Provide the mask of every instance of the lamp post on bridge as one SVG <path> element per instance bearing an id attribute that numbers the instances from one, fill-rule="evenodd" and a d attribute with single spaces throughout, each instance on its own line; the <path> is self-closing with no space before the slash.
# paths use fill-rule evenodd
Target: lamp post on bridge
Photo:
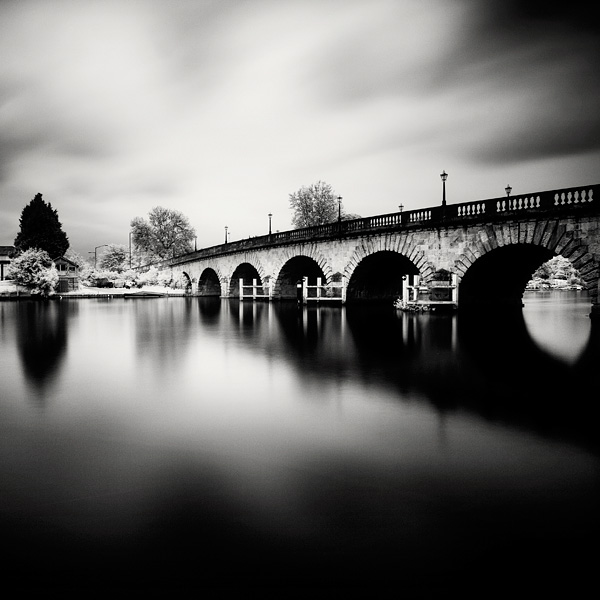
<path id="1" fill-rule="evenodd" d="M 446 190 L 445 183 L 447 179 L 448 175 L 445 171 L 444 169 L 441 175 L 440 173 L 440 176 L 443 183 L 443 189 L 442 206 L 446 207 Z"/>
<path id="2" fill-rule="evenodd" d="M 228 240 L 228 226 L 226 226 L 224 227 L 225 231 L 225 242 L 223 243 L 227 244 Z"/>
<path id="3" fill-rule="evenodd" d="M 272 232 L 271 223 L 272 215 L 273 217 L 272 213 L 270 213 L 268 214 L 269 220 L 269 236 L 271 236 Z"/>
<path id="4" fill-rule="evenodd" d="M 512 187 L 508 184 L 505 189 L 508 198 L 509 196 L 510 198 L 510 194 L 512 190 Z"/>
<path id="5" fill-rule="evenodd" d="M 338 203 L 338 223 L 341 223 L 341 207 L 342 197 L 340 196 L 337 197 Z"/>

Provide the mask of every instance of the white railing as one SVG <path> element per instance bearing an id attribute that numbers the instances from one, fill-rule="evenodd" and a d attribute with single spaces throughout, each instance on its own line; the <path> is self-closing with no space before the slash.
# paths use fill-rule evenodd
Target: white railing
<path id="1" fill-rule="evenodd" d="M 322 278 L 318 277 L 316 280 L 316 285 L 309 285 L 307 276 L 302 279 L 302 303 L 315 302 L 322 302 L 335 301 L 345 303 L 346 299 L 346 287 L 343 276 L 341 281 L 337 282 L 331 282 L 328 284 L 322 284 Z"/>
<path id="2" fill-rule="evenodd" d="M 272 287 L 271 283 L 263 284 L 257 283 L 257 279 L 253 279 L 251 284 L 245 284 L 243 279 L 239 278 L 239 296 L 240 300 L 249 299 L 255 300 L 258 299 L 262 299 L 271 300 L 272 296 Z M 246 291 L 250 289 L 250 293 Z"/>

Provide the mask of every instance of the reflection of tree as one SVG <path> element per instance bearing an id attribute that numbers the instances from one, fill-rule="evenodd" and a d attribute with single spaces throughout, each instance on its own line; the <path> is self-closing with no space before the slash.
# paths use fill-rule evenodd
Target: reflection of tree
<path id="1" fill-rule="evenodd" d="M 17 341 L 25 372 L 31 382 L 41 389 L 58 369 L 66 349 L 67 343 L 67 313 L 69 309 L 69 305 L 54 301 L 19 301 L 16 312 L 18 322 Z"/>

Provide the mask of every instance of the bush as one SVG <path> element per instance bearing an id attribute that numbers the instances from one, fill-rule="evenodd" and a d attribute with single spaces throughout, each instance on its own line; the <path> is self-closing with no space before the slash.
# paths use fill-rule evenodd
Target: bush
<path id="1" fill-rule="evenodd" d="M 12 261 L 7 270 L 7 277 L 13 280 L 18 284 L 27 288 L 32 295 L 39 295 L 45 297 L 52 295 L 55 291 L 59 278 L 56 268 L 52 260 L 46 251 L 32 248 L 22 253 Z"/>

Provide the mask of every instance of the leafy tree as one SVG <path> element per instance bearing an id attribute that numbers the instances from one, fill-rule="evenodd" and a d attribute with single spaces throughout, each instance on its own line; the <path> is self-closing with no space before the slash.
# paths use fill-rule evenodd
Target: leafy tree
<path id="1" fill-rule="evenodd" d="M 150 260 L 165 259 L 192 251 L 193 247 L 192 243 L 195 237 L 195 231 L 190 224 L 188 219 L 181 212 L 161 207 L 155 207 L 150 212 L 147 220 L 137 216 L 131 221 L 132 235 L 132 241 L 137 251 Z"/>
<path id="2" fill-rule="evenodd" d="M 128 268 L 128 250 L 124 245 L 114 244 L 109 244 L 106 250 L 102 254 L 100 260 L 100 268 L 120 273 Z"/>
<path id="3" fill-rule="evenodd" d="M 533 278 L 550 279 L 579 280 L 579 273 L 568 259 L 560 255 L 558 255 L 543 264 L 534 272 Z"/>
<path id="4" fill-rule="evenodd" d="M 7 273 L 8 278 L 14 280 L 19 284 L 29 289 L 31 294 L 46 297 L 54 293 L 59 277 L 55 266 L 50 256 L 46 251 L 34 248 L 30 248 L 22 253 L 11 262 L 8 268 Z"/>
<path id="5" fill-rule="evenodd" d="M 17 250 L 22 252 L 32 248 L 38 248 L 47 252 L 51 258 L 57 258 L 63 256 L 69 247 L 68 237 L 63 230 L 56 211 L 50 203 L 46 203 L 42 198 L 42 194 L 38 193 L 30 203 L 24 207 L 20 219 L 20 230 L 15 239 L 14 244 Z"/>
<path id="6" fill-rule="evenodd" d="M 338 195 L 335 193 L 330 185 L 322 181 L 318 181 L 308 186 L 303 186 L 295 192 L 289 195 L 289 201 L 291 210 L 293 211 L 292 222 L 293 227 L 297 229 L 329 223 L 337 221 L 340 208 L 338 201 Z"/>

